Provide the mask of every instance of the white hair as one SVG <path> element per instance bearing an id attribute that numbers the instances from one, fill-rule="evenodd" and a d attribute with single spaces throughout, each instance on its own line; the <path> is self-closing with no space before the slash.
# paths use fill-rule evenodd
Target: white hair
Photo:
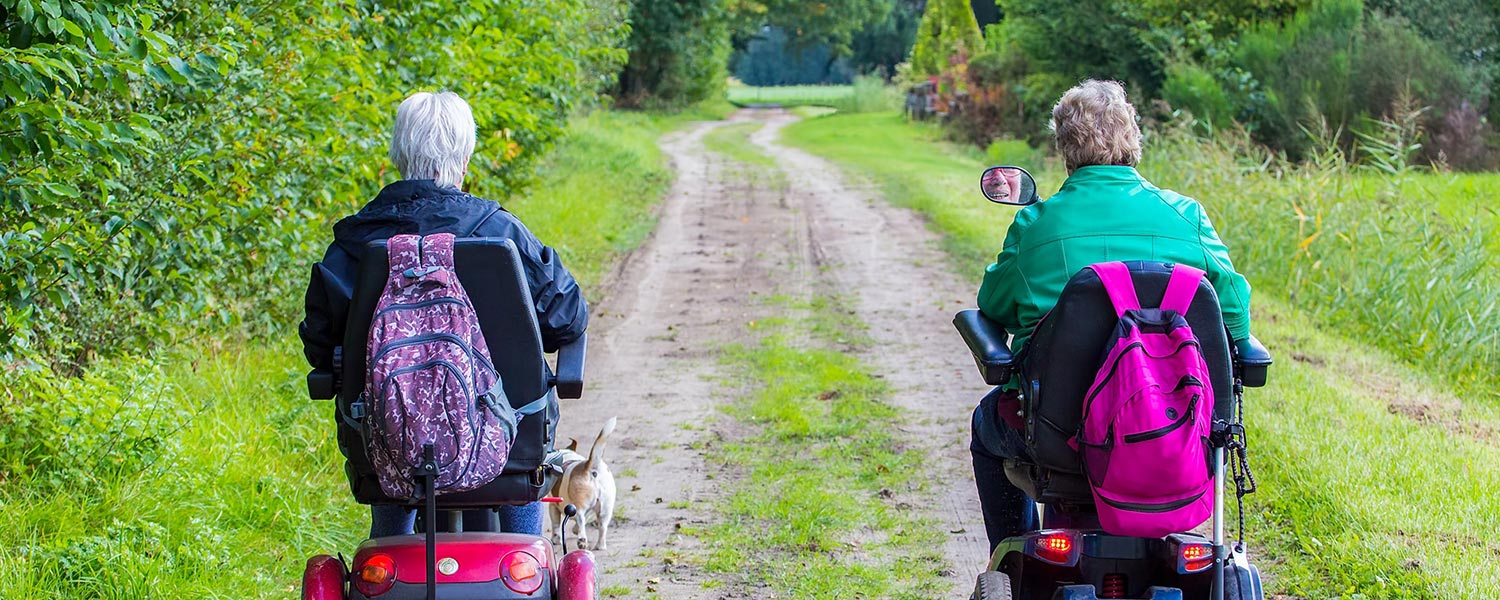
<path id="1" fill-rule="evenodd" d="M 433 179 L 438 186 L 460 188 L 476 143 L 476 125 L 470 106 L 455 93 L 445 91 L 436 93 L 418 92 L 405 99 L 398 107 L 388 155 L 404 179 Z"/>

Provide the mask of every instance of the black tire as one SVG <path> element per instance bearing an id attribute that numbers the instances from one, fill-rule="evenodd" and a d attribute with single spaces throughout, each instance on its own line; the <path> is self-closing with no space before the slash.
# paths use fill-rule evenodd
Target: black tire
<path id="1" fill-rule="evenodd" d="M 1225 570 L 1224 576 L 1225 582 L 1225 600 L 1263 600 L 1264 596 L 1258 571 L 1254 566 L 1247 565 L 1243 567 L 1231 563 Z"/>
<path id="2" fill-rule="evenodd" d="M 1011 582 L 1009 577 L 1006 573 L 995 571 L 988 571 L 980 574 L 977 579 L 973 600 L 1012 600 Z"/>

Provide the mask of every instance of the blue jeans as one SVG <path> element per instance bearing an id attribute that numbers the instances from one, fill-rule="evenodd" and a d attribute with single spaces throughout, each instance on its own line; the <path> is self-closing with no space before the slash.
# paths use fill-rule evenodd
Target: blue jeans
<path id="1" fill-rule="evenodd" d="M 997 387 L 983 398 L 973 414 L 970 446 L 976 483 L 991 553 L 1002 540 L 1038 528 L 1038 519 L 1035 502 L 1008 480 L 1004 470 L 1004 460 L 1025 457 L 1024 435 L 1002 419 L 1000 405 L 1013 412 L 1017 409 L 1014 398 L 1009 395 L 1016 392 Z"/>
<path id="2" fill-rule="evenodd" d="M 463 512 L 464 530 L 469 531 L 483 531 L 492 530 L 496 526 L 490 519 L 491 514 L 498 514 L 498 531 L 502 532 L 541 535 L 542 529 L 542 505 L 539 501 L 526 504 L 501 506 L 496 511 L 482 510 L 468 510 Z M 416 511 L 399 506 L 387 505 L 371 505 L 372 519 L 370 538 L 413 533 L 416 515 Z"/>

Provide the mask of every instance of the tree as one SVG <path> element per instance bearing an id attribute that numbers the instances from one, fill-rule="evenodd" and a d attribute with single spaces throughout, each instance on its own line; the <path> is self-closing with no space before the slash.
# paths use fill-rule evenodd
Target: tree
<path id="1" fill-rule="evenodd" d="M 856 33 L 851 44 L 851 65 L 856 71 L 868 73 L 880 73 L 888 77 L 894 74 L 896 66 L 908 60 L 927 0 L 895 0 L 891 11 L 886 13 L 883 19 Z"/>
<path id="2" fill-rule="evenodd" d="M 766 26 L 777 27 L 788 33 L 787 45 L 794 49 L 822 46 L 828 46 L 832 58 L 848 56 L 852 51 L 852 43 L 858 33 L 880 22 L 895 9 L 896 0 L 733 0 L 731 9 L 735 23 L 736 47 L 743 48 L 751 38 L 760 34 Z"/>
<path id="3" fill-rule="evenodd" d="M 628 43 L 629 59 L 620 74 L 615 96 L 618 105 L 629 107 L 654 107 L 675 108 L 702 101 L 722 91 L 729 52 L 729 8 L 727 0 L 636 0 L 631 7 L 630 17 L 631 31 Z"/>
<path id="4" fill-rule="evenodd" d="M 949 66 L 949 60 L 956 56 L 968 56 L 978 52 L 984 45 L 975 17 L 968 0 L 929 0 L 916 35 L 911 61 L 914 74 L 936 75 Z"/>

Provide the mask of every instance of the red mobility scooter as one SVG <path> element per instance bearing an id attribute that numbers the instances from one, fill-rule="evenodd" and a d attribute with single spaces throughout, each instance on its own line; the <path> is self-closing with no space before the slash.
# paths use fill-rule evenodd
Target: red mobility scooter
<path id="1" fill-rule="evenodd" d="M 962 311 L 953 319 L 987 384 L 996 385 L 1019 379 L 1027 457 L 1005 461 L 1006 478 L 1044 507 L 1041 530 L 1003 540 L 993 552 L 987 571 L 979 575 L 972 598 L 976 600 L 1212 599 L 1257 600 L 1263 598 L 1258 571 L 1248 562 L 1242 543 L 1226 546 L 1224 527 L 1224 487 L 1231 474 L 1239 499 L 1255 488 L 1244 462 L 1244 435 L 1240 407 L 1243 388 L 1264 386 L 1272 358 L 1254 337 L 1231 344 L 1214 289 L 1203 280 L 1184 318 L 1198 338 L 1215 400 L 1206 470 L 1213 475 L 1213 513 L 1210 537 L 1183 531 L 1159 539 L 1112 535 L 1101 527 L 1080 454 L 1068 441 L 1080 431 L 1084 400 L 1119 320 L 1101 279 L 1092 269 L 1082 269 L 1067 283 L 1055 307 L 1038 325 L 1023 352 L 1011 354 L 1006 330 L 974 309 Z M 995 167 L 986 173 L 980 186 L 993 202 L 1025 206 L 1039 201 L 1031 175 L 1019 167 Z M 1142 306 L 1158 306 L 1171 277 L 1172 265 L 1156 262 L 1126 262 Z"/>
<path id="2" fill-rule="evenodd" d="M 352 406 L 365 387 L 366 365 L 364 350 L 375 306 L 389 272 L 385 242 L 372 242 L 366 249 L 349 309 L 342 350 L 335 350 L 335 368 L 310 372 L 307 382 L 312 399 L 335 399 L 339 448 L 346 458 L 345 469 L 353 495 L 358 503 L 400 505 L 418 509 L 420 533 L 367 539 L 356 549 L 351 562 L 324 554 L 309 559 L 303 576 L 303 600 L 533 599 L 584 600 L 596 599 L 594 555 L 582 548 L 556 558 L 550 541 L 538 536 L 498 532 L 496 507 L 542 501 L 554 475 L 547 466 L 559 413 L 556 399 L 581 397 L 585 354 L 584 338 L 557 350 L 555 374 L 547 365 L 530 292 L 515 244 L 507 239 L 472 238 L 455 240 L 454 267 L 472 302 L 507 395 L 515 409 L 543 396 L 549 399 L 545 409 L 520 421 L 504 473 L 481 488 L 447 495 L 424 494 L 426 501 L 415 505 L 391 499 L 382 492 L 368 458 Z M 422 489 L 430 491 L 436 464 L 429 459 L 426 479 Z M 576 511 L 570 506 L 564 512 L 571 517 Z"/>

